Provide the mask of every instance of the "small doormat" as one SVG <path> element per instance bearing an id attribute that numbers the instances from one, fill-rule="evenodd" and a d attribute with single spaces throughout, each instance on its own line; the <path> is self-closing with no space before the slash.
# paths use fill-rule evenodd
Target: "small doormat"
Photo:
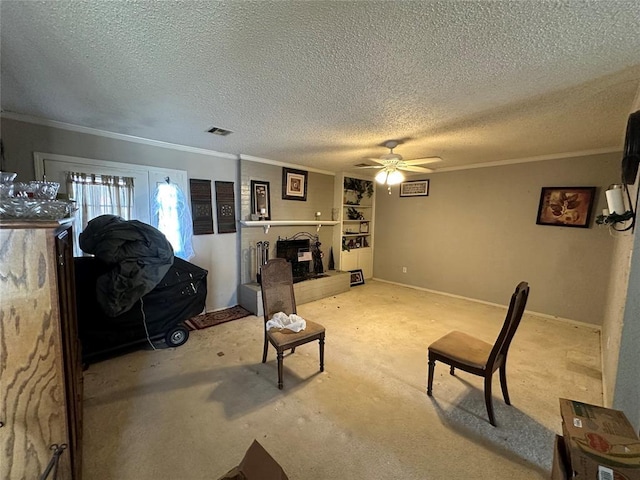
<path id="1" fill-rule="evenodd" d="M 251 315 L 252 314 L 241 306 L 236 306 L 222 310 L 208 313 L 207 313 L 193 317 L 185 321 L 184 324 L 191 330 L 199 330 L 230 321 L 238 319 Z"/>

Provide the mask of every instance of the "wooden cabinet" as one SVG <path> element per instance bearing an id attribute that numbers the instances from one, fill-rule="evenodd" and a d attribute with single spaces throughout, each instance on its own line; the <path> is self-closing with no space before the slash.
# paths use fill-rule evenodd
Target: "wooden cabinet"
<path id="1" fill-rule="evenodd" d="M 341 254 L 341 270 L 350 270 L 361 269 L 363 273 L 363 278 L 371 278 L 373 275 L 373 255 L 372 248 L 368 247 L 364 248 L 359 248 L 348 251 L 343 251 Z"/>
<path id="2" fill-rule="evenodd" d="M 53 221 L 0 221 L 0 286 L 2 293 L 0 312 L 0 420 L 0 479 L 39 479 L 52 457 L 51 445 L 67 445 L 59 459 L 57 480 L 79 480 L 81 476 L 82 408 L 82 369 L 75 308 L 75 290 L 71 230 L 70 223 L 63 224 Z"/>

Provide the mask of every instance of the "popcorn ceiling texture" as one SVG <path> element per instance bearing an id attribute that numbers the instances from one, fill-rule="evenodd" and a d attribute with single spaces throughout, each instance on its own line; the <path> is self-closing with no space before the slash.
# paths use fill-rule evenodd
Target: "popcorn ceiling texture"
<path id="1" fill-rule="evenodd" d="M 603 148 L 621 148 L 627 119 L 640 79 L 640 36 L 637 32 L 640 5 L 638 1 L 582 2 L 243 2 L 73 2 L 64 0 L 55 2 L 1 2 L 2 110 L 109 131 L 234 154 L 243 154 L 331 170 L 344 170 L 368 157 L 387 153 L 379 144 L 392 137 L 407 140 L 396 150 L 406 158 L 440 155 L 443 167 Z M 213 125 L 232 130 L 235 134 L 220 138 L 204 132 Z"/>

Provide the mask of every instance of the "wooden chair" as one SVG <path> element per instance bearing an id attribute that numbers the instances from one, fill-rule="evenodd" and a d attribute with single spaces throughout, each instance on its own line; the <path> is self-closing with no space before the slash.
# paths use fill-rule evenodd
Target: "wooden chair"
<path id="1" fill-rule="evenodd" d="M 264 346 L 262 363 L 266 362 L 269 342 L 276 349 L 277 355 L 278 377 L 278 388 L 283 389 L 283 354 L 285 350 L 291 349 L 291 353 L 295 353 L 295 347 L 315 340 L 319 340 L 320 371 L 324 372 L 324 350 L 325 328 L 321 325 L 305 319 L 307 324 L 305 330 L 296 333 L 286 329 L 276 329 L 266 330 L 266 323 L 276 312 L 283 312 L 288 315 L 297 313 L 293 285 L 291 264 L 282 258 L 275 258 L 268 261 L 261 269 L 261 286 L 265 327 Z"/>
<path id="2" fill-rule="evenodd" d="M 492 384 L 492 374 L 500 368 L 500 381 L 505 403 L 510 406 L 506 377 L 506 366 L 508 349 L 522 317 L 529 294 L 529 285 L 525 282 L 521 282 L 517 287 L 511 298 L 508 311 L 502 329 L 493 345 L 459 331 L 453 331 L 434 342 L 428 348 L 428 362 L 429 368 L 428 375 L 427 394 L 432 397 L 432 385 L 436 360 L 450 365 L 450 374 L 454 375 L 455 367 L 472 374 L 484 377 L 484 390 L 486 407 L 491 425 L 496 426 L 493 409 L 491 392 Z"/>

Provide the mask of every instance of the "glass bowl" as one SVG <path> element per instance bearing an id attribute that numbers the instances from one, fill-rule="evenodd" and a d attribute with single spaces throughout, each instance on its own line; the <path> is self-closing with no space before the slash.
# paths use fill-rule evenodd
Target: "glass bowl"
<path id="1" fill-rule="evenodd" d="M 6 183 L 11 182 L 16 178 L 17 174 L 18 173 L 12 172 L 10 172 L 0 171 L 0 183 Z"/>
<path id="2" fill-rule="evenodd" d="M 59 190 L 60 184 L 56 182 L 38 181 L 31 181 L 29 184 L 32 189 L 34 198 L 52 200 L 56 198 L 58 190 Z"/>
<path id="3" fill-rule="evenodd" d="M 0 218 L 9 219 L 28 219 L 51 220 L 58 220 L 67 217 L 76 210 L 74 202 L 58 200 L 34 199 L 18 197 L 14 198 L 0 199 Z"/>

